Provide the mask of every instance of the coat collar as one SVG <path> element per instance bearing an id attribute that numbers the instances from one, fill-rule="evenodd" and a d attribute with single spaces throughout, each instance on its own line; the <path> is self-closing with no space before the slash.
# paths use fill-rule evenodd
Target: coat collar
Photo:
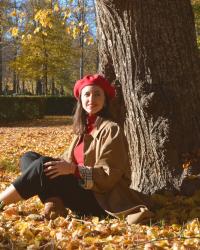
<path id="1" fill-rule="evenodd" d="M 94 139 L 98 136 L 99 133 L 106 125 L 110 123 L 110 121 L 108 120 L 103 121 L 100 125 L 99 128 L 95 127 L 90 134 Z"/>
<path id="2" fill-rule="evenodd" d="M 102 122 L 98 128 L 96 127 L 94 128 L 90 134 L 86 134 L 85 133 L 84 138 L 96 139 L 96 138 L 100 132 L 104 127 L 111 122 L 110 120 L 106 120 Z M 82 136 L 81 135 L 77 135 L 75 138 L 75 146 L 77 145 Z"/>

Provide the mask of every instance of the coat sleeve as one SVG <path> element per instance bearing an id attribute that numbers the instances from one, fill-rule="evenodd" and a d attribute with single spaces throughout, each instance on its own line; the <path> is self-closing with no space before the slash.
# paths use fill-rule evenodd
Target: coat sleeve
<path id="1" fill-rule="evenodd" d="M 80 173 L 85 181 L 83 187 L 92 190 L 99 193 L 103 193 L 107 192 L 113 188 L 119 181 L 127 168 L 128 160 L 128 155 L 125 149 L 124 140 L 120 128 L 117 124 L 115 124 L 108 128 L 103 131 L 99 138 L 99 150 L 98 154 L 97 152 L 98 157 L 95 164 L 93 168 L 85 166 L 85 169 L 81 169 L 86 173 L 82 173 L 80 168 Z M 91 175 L 92 177 L 92 184 L 91 181 Z"/>

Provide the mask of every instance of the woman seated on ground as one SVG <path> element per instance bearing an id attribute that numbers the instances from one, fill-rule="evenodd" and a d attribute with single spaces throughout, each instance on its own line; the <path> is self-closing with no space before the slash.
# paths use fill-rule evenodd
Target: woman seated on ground
<path id="1" fill-rule="evenodd" d="M 146 206 L 148 202 L 141 194 L 129 188 L 130 184 L 130 173 L 129 168 L 128 155 L 124 145 L 122 132 L 117 124 L 111 120 L 109 112 L 109 102 L 115 95 L 115 89 L 103 76 L 96 74 L 94 75 L 88 75 L 75 83 L 74 90 L 74 94 L 77 99 L 77 106 L 74 118 L 74 122 L 73 126 L 76 136 L 70 147 L 68 154 L 64 153 L 63 158 L 57 159 L 46 157 L 34 152 L 28 152 L 23 155 L 20 161 L 20 165 L 22 173 L 5 191 L 0 194 L 0 202 L 2 208 L 6 205 L 38 195 L 40 199 L 45 205 L 44 214 L 46 218 L 66 215 L 66 207 L 80 215 L 106 216 L 108 214 L 118 217 L 120 215 L 127 216 L 129 222 L 139 222 L 145 218 L 149 218 L 153 215 Z"/>

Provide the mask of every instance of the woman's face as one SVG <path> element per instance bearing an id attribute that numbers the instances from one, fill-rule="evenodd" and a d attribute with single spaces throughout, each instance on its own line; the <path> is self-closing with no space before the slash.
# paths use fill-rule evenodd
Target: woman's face
<path id="1" fill-rule="evenodd" d="M 81 92 L 81 102 L 84 110 L 90 115 L 96 114 L 98 112 L 103 108 L 105 101 L 105 96 L 104 92 L 99 86 L 95 85 L 90 85 L 84 87 Z"/>

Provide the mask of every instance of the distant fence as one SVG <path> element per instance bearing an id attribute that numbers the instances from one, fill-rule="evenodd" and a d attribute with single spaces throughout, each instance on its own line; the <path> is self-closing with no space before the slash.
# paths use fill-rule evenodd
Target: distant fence
<path id="1" fill-rule="evenodd" d="M 69 96 L 67 97 L 53 97 L 55 96 L 43 97 L 39 96 L 35 97 L 24 96 L 22 97 L 8 97 L 0 96 L 0 122 L 13 121 L 27 120 L 32 119 L 41 118 L 45 115 L 72 115 L 75 105 L 76 102 L 74 98 Z"/>

